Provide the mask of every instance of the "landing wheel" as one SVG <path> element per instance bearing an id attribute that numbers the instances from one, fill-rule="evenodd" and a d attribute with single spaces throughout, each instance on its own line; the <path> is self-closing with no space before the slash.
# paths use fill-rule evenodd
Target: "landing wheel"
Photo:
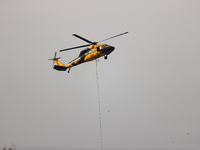
<path id="1" fill-rule="evenodd" d="M 68 71 L 69 74 L 71 68 L 69 68 Z"/>
<path id="2" fill-rule="evenodd" d="M 107 55 L 105 55 L 104 57 L 105 61 L 107 59 Z"/>

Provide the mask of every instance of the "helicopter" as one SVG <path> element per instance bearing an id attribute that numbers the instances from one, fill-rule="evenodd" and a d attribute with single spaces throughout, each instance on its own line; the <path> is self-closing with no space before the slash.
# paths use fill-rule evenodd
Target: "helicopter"
<path id="1" fill-rule="evenodd" d="M 88 47 L 81 51 L 78 57 L 66 64 L 64 64 L 57 59 L 59 59 L 62 57 L 56 57 L 57 53 L 57 51 L 55 52 L 54 56 L 55 57 L 48 60 L 53 60 L 53 68 L 56 70 L 61 71 L 66 71 L 68 68 L 68 73 L 69 73 L 71 68 L 75 66 L 83 63 L 86 62 L 92 61 L 101 57 L 104 56 L 104 59 L 107 59 L 108 55 L 112 52 L 114 51 L 115 47 L 111 46 L 107 44 L 98 44 L 99 42 L 93 42 L 76 34 L 73 34 L 73 36 L 74 36 L 88 43 L 90 43 L 89 44 L 65 49 L 59 50 L 61 52 L 79 48 L 86 47 Z M 119 34 L 115 36 L 105 39 L 101 41 L 100 42 L 101 42 L 117 37 L 128 33 L 129 32 L 124 32 L 126 33 Z M 56 64 L 55 66 L 54 64 L 55 62 Z"/>

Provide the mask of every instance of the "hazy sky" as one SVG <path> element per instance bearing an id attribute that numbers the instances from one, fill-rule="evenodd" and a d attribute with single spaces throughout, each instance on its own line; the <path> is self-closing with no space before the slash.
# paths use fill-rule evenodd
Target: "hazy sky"
<path id="1" fill-rule="evenodd" d="M 95 61 L 86 63 L 72 68 L 70 73 L 57 71 L 52 68 L 52 62 L 47 59 L 54 57 L 54 52 L 66 48 L 87 44 L 83 41 L 71 35 L 75 33 L 93 41 L 99 41 L 124 32 L 129 31 L 129 33 L 120 37 L 104 42 L 115 47 L 115 51 L 109 55 L 107 60 L 101 58 L 98 64 L 103 140 L 104 150 L 200 150 L 200 144 L 200 41 L 200 0 L 188 0 L 47 0 L 32 0 L 26 1 L 0 0 L 0 58 L 1 62 L 0 77 L 0 145 L 1 149 L 5 146 L 9 147 L 12 143 L 17 145 L 17 150 L 81 150 L 101 150 L 101 145 L 99 123 L 96 78 Z M 67 63 L 79 55 L 80 49 L 72 51 L 57 53 L 63 63 Z"/>

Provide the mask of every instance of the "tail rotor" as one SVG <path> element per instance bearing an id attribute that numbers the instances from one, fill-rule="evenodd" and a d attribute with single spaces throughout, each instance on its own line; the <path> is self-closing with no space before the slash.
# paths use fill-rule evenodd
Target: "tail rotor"
<path id="1" fill-rule="evenodd" d="M 54 61 L 60 59 L 61 57 L 56 58 L 57 52 L 56 50 L 55 53 L 54 58 L 48 59 L 49 60 L 53 60 L 53 66 L 52 64 L 53 67 L 55 62 Z"/>

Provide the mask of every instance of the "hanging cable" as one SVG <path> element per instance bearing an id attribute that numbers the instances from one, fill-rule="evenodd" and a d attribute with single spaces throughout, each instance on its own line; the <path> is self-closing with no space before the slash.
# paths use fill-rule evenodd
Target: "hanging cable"
<path id="1" fill-rule="evenodd" d="M 102 132 L 101 119 L 100 105 L 99 91 L 98 79 L 98 75 L 97 64 L 97 60 L 95 60 L 96 64 L 96 75 L 97 85 L 98 99 L 99 113 L 99 119 L 100 129 L 101 143 L 101 150 L 103 150 L 103 145 L 102 136 Z"/>

